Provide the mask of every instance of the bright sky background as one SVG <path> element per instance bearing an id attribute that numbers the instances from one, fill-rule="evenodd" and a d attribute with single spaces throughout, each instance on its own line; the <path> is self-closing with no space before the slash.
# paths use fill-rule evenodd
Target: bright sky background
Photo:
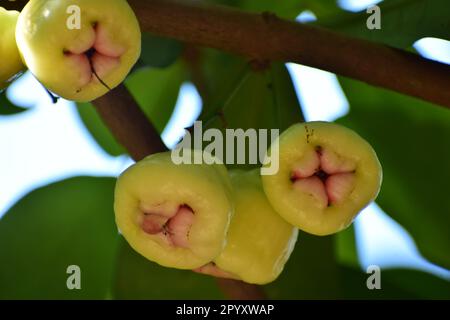
<path id="1" fill-rule="evenodd" d="M 116 176 L 132 163 L 128 157 L 111 157 L 98 147 L 79 119 L 73 103 L 61 99 L 56 106 L 52 104 L 46 92 L 32 76 L 26 74 L 8 89 L 8 97 L 19 105 L 33 107 L 30 111 L 14 116 L 0 117 L 0 217 L 20 198 L 35 188 L 70 177 L 81 175 L 106 176 Z M 428 271 L 450 279 L 450 272 L 431 264 L 421 257 L 410 235 L 399 225 L 387 216 L 376 204 L 372 204 L 360 214 L 355 223 L 358 251 L 362 268 L 374 264 L 384 267 L 410 267 Z M 294 80 L 299 99 L 304 107 L 307 120 L 325 120 L 332 121 L 346 114 L 350 108 L 334 74 L 303 66 L 288 64 L 289 70 Z M 173 146 L 182 133 L 184 128 L 193 123 L 201 110 L 201 100 L 193 85 L 187 83 L 182 86 L 174 114 L 162 136 L 167 146 Z M 417 42 L 414 47 L 426 57 L 450 63 L 450 42 L 437 39 L 426 38 Z M 343 0 L 338 2 L 345 8 L 351 10 L 363 10 L 375 1 Z M 299 18 L 302 22 L 314 19 L 312 12 L 305 12 Z"/>

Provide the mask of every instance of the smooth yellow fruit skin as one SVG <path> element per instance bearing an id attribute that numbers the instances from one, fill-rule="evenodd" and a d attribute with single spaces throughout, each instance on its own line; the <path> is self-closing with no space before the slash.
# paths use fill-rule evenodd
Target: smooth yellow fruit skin
<path id="1" fill-rule="evenodd" d="M 8 11 L 1 7 L 0 8 L 0 89 L 5 88 L 8 84 L 8 80 L 12 79 L 17 74 L 25 69 L 25 67 L 22 62 L 16 42 L 15 37 L 15 31 L 17 22 L 19 15 L 19 11 Z"/>
<path id="2" fill-rule="evenodd" d="M 78 80 L 80 76 L 76 65 L 65 59 L 64 50 L 70 47 L 75 43 L 85 40 L 95 21 L 107 25 L 108 33 L 113 35 L 115 43 L 127 48 L 126 52 L 120 59 L 120 66 L 107 76 L 101 79 L 112 89 L 123 81 L 139 58 L 141 50 L 141 34 L 139 24 L 133 11 L 125 0 L 30 0 L 21 12 L 16 29 L 16 40 L 23 59 L 29 69 L 40 82 L 51 91 L 65 99 L 81 102 L 91 101 L 105 94 L 109 91 L 104 85 L 97 81 L 83 88 L 79 87 Z M 66 22 L 70 16 L 67 12 L 68 6 L 78 6 L 81 10 L 81 29 L 69 29 Z"/>
<path id="3" fill-rule="evenodd" d="M 287 221 L 302 230 L 315 235 L 328 235 L 341 231 L 350 225 L 357 214 L 371 202 L 375 199 L 379 192 L 382 179 L 382 168 L 375 152 L 369 143 L 352 130 L 334 123 L 316 121 L 296 124 L 287 129 L 274 143 L 279 143 L 279 161 L 280 165 L 278 173 L 274 175 L 263 175 L 262 179 L 265 192 L 270 202 L 277 212 Z M 325 148 L 330 148 L 339 154 L 349 158 L 356 163 L 355 180 L 355 188 L 346 201 L 340 204 L 333 205 L 323 210 L 316 205 L 316 201 L 310 196 L 306 194 L 300 194 L 294 189 L 290 180 L 291 169 L 300 158 L 308 151 L 317 146 Z M 268 153 L 272 153 L 271 148 Z"/>
<path id="4" fill-rule="evenodd" d="M 164 266 L 182 269 L 195 269 L 210 262 L 220 254 L 224 247 L 226 235 L 234 208 L 233 209 L 231 183 L 226 173 L 226 169 L 223 165 L 189 164 L 176 165 L 171 161 L 170 152 L 166 152 L 152 155 L 128 168 L 117 180 L 114 207 L 117 226 L 130 245 L 139 253 L 148 259 Z M 145 233 L 136 221 L 140 205 L 150 206 L 165 201 L 173 201 L 180 204 L 188 204 L 193 210 L 196 217 L 189 234 L 189 248 L 174 247 L 157 240 L 157 236 Z"/>
<path id="5" fill-rule="evenodd" d="M 236 276 L 247 283 L 264 284 L 274 281 L 281 273 L 296 243 L 298 230 L 281 218 L 271 206 L 264 193 L 258 169 L 248 172 L 233 169 L 230 173 L 235 199 L 235 211 L 227 237 L 227 244 L 223 252 L 214 261 L 219 268 Z"/>

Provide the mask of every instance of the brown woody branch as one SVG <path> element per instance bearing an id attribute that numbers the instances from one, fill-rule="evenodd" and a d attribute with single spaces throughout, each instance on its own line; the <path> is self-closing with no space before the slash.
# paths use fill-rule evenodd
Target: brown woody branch
<path id="1" fill-rule="evenodd" d="M 126 87 L 122 84 L 107 94 L 92 102 L 105 124 L 110 130 L 118 142 L 125 147 L 132 158 L 136 161 L 138 161 L 151 154 L 162 152 L 167 150 L 158 132 L 148 119 L 139 106 Z"/>
<path id="2" fill-rule="evenodd" d="M 207 4 L 197 0 L 128 0 L 137 15 L 143 30 L 161 36 L 170 37 L 192 44 L 214 48 L 244 56 L 250 60 L 295 62 L 329 71 L 374 85 L 423 99 L 450 108 L 450 66 L 424 58 L 412 53 L 371 42 L 350 37 L 322 28 L 281 19 L 270 13 L 256 14 L 243 12 L 232 8 Z M 20 10 L 27 0 L 7 1 L 3 6 Z"/>
<path id="3" fill-rule="evenodd" d="M 174 38 L 192 44 L 214 48 L 244 56 L 250 60 L 271 61 L 286 61 L 298 63 L 318 68 L 363 81 L 369 84 L 382 87 L 448 107 L 450 107 L 450 66 L 423 58 L 415 54 L 379 44 L 342 35 L 320 27 L 302 24 L 281 19 L 270 13 L 257 14 L 247 13 L 231 8 L 204 4 L 200 1 L 184 0 L 128 0 L 138 16 L 143 30 L 162 36 Z"/>

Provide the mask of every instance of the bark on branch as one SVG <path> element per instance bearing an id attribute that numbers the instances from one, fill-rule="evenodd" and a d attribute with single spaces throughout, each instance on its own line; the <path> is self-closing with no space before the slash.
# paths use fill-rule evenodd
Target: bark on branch
<path id="1" fill-rule="evenodd" d="M 136 162 L 151 154 L 166 151 L 167 149 L 155 127 L 150 122 L 126 87 L 122 84 L 107 94 L 93 101 L 94 106 L 105 124 L 110 130 L 116 139 L 128 152 Z"/>
<path id="2" fill-rule="evenodd" d="M 186 42 L 202 46 L 210 47 L 244 56 L 251 60 L 294 62 L 314 67 L 366 82 L 366 83 L 420 98 L 450 108 L 450 66 L 424 58 L 412 53 L 367 41 L 353 38 L 319 27 L 302 24 L 281 19 L 270 13 L 253 14 L 226 7 L 207 5 L 199 1 L 185 0 L 128 0 L 138 17 L 143 30 L 162 36 L 174 38 Z"/>
<path id="3" fill-rule="evenodd" d="M 369 84 L 385 88 L 416 97 L 450 108 L 450 66 L 423 58 L 411 53 L 379 44 L 342 35 L 323 28 L 302 24 L 281 19 L 270 13 L 257 14 L 247 13 L 231 8 L 207 4 L 197 0 L 128 0 L 137 15 L 143 30 L 161 36 L 170 37 L 192 44 L 214 48 L 244 56 L 250 60 L 294 62 L 318 68 L 362 81 Z M 16 0 L 2 4 L 5 8 L 20 10 L 28 0 Z"/>

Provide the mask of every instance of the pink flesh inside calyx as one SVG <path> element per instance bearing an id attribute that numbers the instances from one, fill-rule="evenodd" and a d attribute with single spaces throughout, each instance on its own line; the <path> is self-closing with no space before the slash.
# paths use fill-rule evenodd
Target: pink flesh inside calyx
<path id="1" fill-rule="evenodd" d="M 308 152 L 299 164 L 293 170 L 290 177 L 295 189 L 301 192 L 310 194 L 318 201 L 320 208 L 325 208 L 332 205 L 342 203 L 353 190 L 355 181 L 355 174 L 356 164 L 352 161 L 341 157 L 330 150 L 317 147 L 314 151 Z"/>
<path id="2" fill-rule="evenodd" d="M 107 32 L 105 27 L 97 23 L 93 23 L 88 35 L 84 41 L 74 41 L 73 45 L 64 48 L 63 52 L 66 58 L 71 60 L 77 67 L 79 74 L 79 85 L 80 89 L 88 85 L 92 82 L 99 82 L 109 89 L 107 85 L 102 79 L 104 78 L 120 65 L 120 57 L 125 53 L 126 49 L 122 46 L 116 44 Z"/>
<path id="3" fill-rule="evenodd" d="M 170 245 L 178 247 L 187 248 L 189 247 L 189 233 L 194 220 L 194 212 L 188 205 L 181 205 L 173 210 L 169 209 L 164 211 L 158 210 L 142 210 L 142 218 L 141 227 L 144 232 L 151 235 L 157 235 L 161 237 Z"/>

